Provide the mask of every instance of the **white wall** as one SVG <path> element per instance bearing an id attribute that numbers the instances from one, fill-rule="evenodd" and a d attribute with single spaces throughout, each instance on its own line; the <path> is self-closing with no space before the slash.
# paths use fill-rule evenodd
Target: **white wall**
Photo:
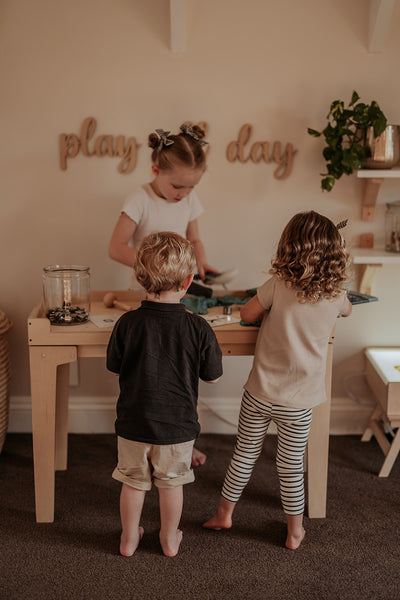
<path id="1" fill-rule="evenodd" d="M 357 245 L 360 233 L 373 231 L 377 242 L 383 241 L 385 202 L 396 200 L 400 193 L 400 181 L 385 181 L 380 194 L 374 223 L 361 222 L 361 182 L 353 176 L 339 181 L 331 193 L 321 193 L 319 173 L 325 168 L 321 156 L 322 142 L 307 135 L 307 127 L 323 128 L 331 100 L 349 99 L 354 88 L 366 102 L 377 99 L 391 123 L 400 123 L 399 35 L 400 9 L 396 7 L 382 54 L 368 54 L 368 3 L 363 0 L 283 0 L 274 3 L 261 0 L 187 0 L 187 51 L 183 54 L 171 54 L 169 42 L 169 2 L 165 0 L 34 0 L 3 0 L 0 6 L 1 148 L 0 200 L 1 222 L 0 251 L 1 271 L 0 306 L 15 324 L 8 337 L 12 348 L 11 430 L 29 430 L 29 375 L 26 318 L 41 294 L 41 270 L 46 264 L 75 263 L 90 265 L 92 289 L 124 289 L 128 271 L 107 258 L 108 241 L 125 195 L 150 177 L 150 151 L 146 146 L 147 135 L 157 127 L 175 130 L 185 120 L 208 122 L 210 149 L 208 170 L 198 188 L 205 211 L 199 222 L 210 263 L 222 269 L 236 266 L 241 270 L 234 287 L 252 287 L 262 283 L 281 230 L 289 218 L 298 210 L 314 209 L 337 221 L 350 217 L 346 234 L 348 245 Z M 351 382 L 363 397 L 368 395 L 359 375 L 363 369 L 363 349 L 370 345 L 396 345 L 400 341 L 398 302 L 400 288 L 399 269 L 384 266 L 377 276 L 374 291 L 380 302 L 355 308 L 352 318 L 338 323 L 335 347 L 333 394 L 344 415 L 350 406 L 361 417 L 354 427 L 361 430 L 367 413 L 345 398 L 343 379 L 355 372 L 356 376 Z M 76 156 L 64 172 L 59 167 L 58 138 L 60 133 L 79 133 L 83 120 L 90 115 L 97 119 L 97 134 L 135 136 L 140 144 L 136 169 L 128 176 L 117 172 L 118 158 Z M 105 372 L 102 360 L 81 360 L 79 387 L 70 388 L 73 428 L 95 421 L 105 405 L 105 430 L 112 421 L 112 405 L 117 390 L 115 379 Z M 291 175 L 281 182 L 273 177 L 273 164 L 229 163 L 225 156 L 226 147 L 245 122 L 254 125 L 253 140 L 291 142 L 297 150 Z M 250 362 L 247 358 L 225 360 L 225 379 L 211 390 L 202 388 L 202 398 L 220 406 L 237 407 Z"/>

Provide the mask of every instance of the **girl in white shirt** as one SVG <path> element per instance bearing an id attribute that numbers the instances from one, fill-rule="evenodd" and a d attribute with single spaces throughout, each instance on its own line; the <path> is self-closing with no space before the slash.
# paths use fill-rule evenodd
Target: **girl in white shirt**
<path id="1" fill-rule="evenodd" d="M 194 248 L 198 272 L 203 281 L 207 272 L 219 272 L 208 264 L 204 247 L 199 235 L 198 218 L 203 211 L 194 188 L 200 182 L 206 167 L 206 157 L 202 146 L 208 143 L 203 140 L 204 132 L 201 127 L 182 124 L 179 135 L 174 135 L 159 129 L 149 135 L 148 144 L 153 150 L 151 157 L 154 179 L 141 187 L 127 198 L 112 235 L 109 247 L 109 257 L 131 268 L 135 262 L 136 250 L 143 238 L 150 233 L 161 231 L 174 231 L 190 241 Z"/>

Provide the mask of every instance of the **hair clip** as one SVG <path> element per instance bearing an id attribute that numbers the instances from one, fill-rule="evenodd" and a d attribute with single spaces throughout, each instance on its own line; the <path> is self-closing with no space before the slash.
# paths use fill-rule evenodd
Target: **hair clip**
<path id="1" fill-rule="evenodd" d="M 168 136 L 170 135 L 170 131 L 165 131 L 162 129 L 155 129 L 155 131 L 159 137 L 160 139 L 159 146 L 158 144 L 157 151 L 159 152 L 161 151 L 163 147 L 167 147 L 173 144 L 174 144 L 174 140 L 170 139 Z"/>
<path id="2" fill-rule="evenodd" d="M 337 229 L 339 229 L 343 228 L 347 225 L 348 221 L 348 219 L 346 219 L 340 222 L 336 225 Z"/>
<path id="3" fill-rule="evenodd" d="M 193 130 L 192 126 L 188 124 L 182 124 L 180 127 L 180 131 L 184 134 L 185 134 L 191 137 L 197 141 L 201 146 L 208 145 L 208 142 L 200 138 Z"/>

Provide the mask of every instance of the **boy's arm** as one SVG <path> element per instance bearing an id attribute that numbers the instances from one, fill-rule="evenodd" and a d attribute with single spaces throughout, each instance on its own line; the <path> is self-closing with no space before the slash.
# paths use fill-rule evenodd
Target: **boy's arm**
<path id="1" fill-rule="evenodd" d="M 220 377 L 216 378 L 218 379 L 210 380 L 202 380 L 206 383 L 210 383 L 211 384 L 216 383 L 222 378 Z"/>

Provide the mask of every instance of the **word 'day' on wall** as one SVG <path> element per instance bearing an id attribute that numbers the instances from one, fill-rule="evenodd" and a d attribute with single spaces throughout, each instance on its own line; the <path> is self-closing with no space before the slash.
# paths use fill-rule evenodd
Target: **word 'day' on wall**
<path id="1" fill-rule="evenodd" d="M 297 151 L 293 147 L 292 143 L 287 143 L 283 151 L 281 142 L 277 141 L 271 143 L 268 141 L 257 141 L 250 144 L 250 139 L 253 129 L 250 124 L 246 124 L 241 127 L 237 140 L 230 142 L 227 147 L 226 154 L 228 161 L 232 163 L 236 161 L 244 163 L 250 160 L 254 163 L 259 163 L 263 161 L 266 163 L 275 163 L 278 165 L 273 174 L 276 179 L 284 179 L 290 175 L 293 165 L 293 158 Z"/>
<path id="2" fill-rule="evenodd" d="M 64 133 L 60 134 L 60 161 L 61 169 L 67 170 L 67 160 L 76 157 L 80 150 L 86 156 L 96 156 L 101 157 L 106 156 L 122 158 L 118 166 L 118 172 L 125 174 L 132 172 L 136 165 L 137 155 L 137 151 L 140 146 L 136 141 L 135 137 L 130 137 L 126 139 L 123 135 L 116 136 L 103 134 L 94 138 L 97 124 L 96 119 L 92 117 L 88 117 L 84 121 L 81 128 L 80 136 L 74 133 L 66 134 Z"/>

